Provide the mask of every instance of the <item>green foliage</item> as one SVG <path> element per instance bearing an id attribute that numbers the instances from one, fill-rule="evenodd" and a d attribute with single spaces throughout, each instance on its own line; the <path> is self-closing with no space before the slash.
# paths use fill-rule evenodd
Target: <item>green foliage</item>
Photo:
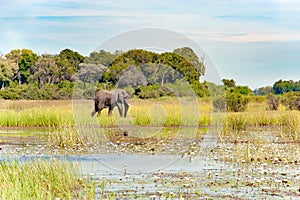
<path id="1" fill-rule="evenodd" d="M 195 93 L 198 97 L 206 97 L 210 96 L 210 91 L 209 91 L 207 86 L 206 83 L 193 82 L 195 83 L 191 84 L 192 87 Z"/>
<path id="2" fill-rule="evenodd" d="M 300 81 L 296 82 L 292 81 L 293 80 L 285 81 L 280 80 L 276 82 L 275 82 L 273 86 L 273 90 L 275 94 L 281 94 L 293 91 L 300 91 Z"/>
<path id="3" fill-rule="evenodd" d="M 31 78 L 31 82 L 37 82 L 39 87 L 41 87 L 45 84 L 57 84 L 60 80 L 61 76 L 60 75 L 60 71 L 59 67 L 56 62 L 54 58 L 48 55 L 44 55 L 34 64 L 36 65 L 31 66 L 31 74 L 32 72 Z"/>
<path id="4" fill-rule="evenodd" d="M 173 53 L 175 53 L 179 55 L 185 59 L 191 64 L 199 71 L 201 75 L 203 75 L 205 74 L 205 70 L 204 61 L 205 57 L 203 56 L 200 62 L 199 58 L 191 48 L 187 47 L 182 47 L 184 48 L 179 48 L 174 50 Z"/>
<path id="5" fill-rule="evenodd" d="M 121 76 L 121 72 L 129 66 L 139 67 L 151 84 L 161 83 L 162 85 L 168 80 L 167 82 L 173 82 L 179 78 L 177 77 L 183 76 L 188 82 L 192 83 L 199 82 L 200 72 L 188 61 L 181 56 L 175 53 L 166 52 L 166 53 L 159 54 L 143 50 L 139 50 L 131 50 L 127 52 L 116 58 L 112 64 L 105 73 L 104 71 L 102 82 L 112 82 L 114 85 L 118 82 Z"/>
<path id="6" fill-rule="evenodd" d="M 247 95 L 252 96 L 253 94 L 252 90 L 247 86 L 236 86 L 234 87 L 229 90 L 231 92 L 229 93 L 234 93 L 243 95 Z"/>
<path id="7" fill-rule="evenodd" d="M 225 87 L 228 88 L 232 88 L 236 86 L 236 84 L 234 80 L 232 79 L 228 80 L 230 79 L 222 79 L 222 81 Z"/>
<path id="8" fill-rule="evenodd" d="M 220 96 L 212 97 L 213 111 L 216 112 L 222 112 L 226 111 L 226 106 L 227 108 L 226 102 L 226 98 L 224 96 L 218 95 Z"/>
<path id="9" fill-rule="evenodd" d="M 189 62 L 185 59 L 177 54 L 168 52 L 160 54 L 158 62 L 165 65 L 170 66 L 176 71 L 177 71 L 184 76 L 185 80 L 192 84 L 196 82 L 199 82 L 200 76 L 201 75 L 199 71 Z"/>
<path id="10" fill-rule="evenodd" d="M 84 57 L 77 52 L 74 51 L 69 49 L 66 49 L 62 50 L 58 56 L 61 60 L 67 60 L 71 65 L 77 69 L 79 68 L 79 64 L 84 62 Z"/>
<path id="11" fill-rule="evenodd" d="M 283 105 L 287 107 L 288 109 L 293 110 L 300 110 L 300 92 L 287 92 L 289 93 L 285 93 L 282 97 L 281 101 Z"/>
<path id="12" fill-rule="evenodd" d="M 15 77 L 17 81 L 18 79 L 19 84 L 26 83 L 28 83 L 28 79 L 31 73 L 30 69 L 35 63 L 38 59 L 39 58 L 32 50 L 26 49 L 21 49 L 23 50 L 17 49 L 15 49 L 10 52 L 11 53 L 6 54 L 6 57 L 7 59 L 16 63 L 18 68 L 17 69 L 15 73 Z"/>
<path id="13" fill-rule="evenodd" d="M 257 95 L 266 95 L 274 93 L 273 92 L 273 87 L 271 86 L 265 86 L 267 87 L 262 87 L 254 90 L 254 94 Z"/>
<path id="14" fill-rule="evenodd" d="M 84 190 L 85 187 L 89 187 L 88 182 L 79 175 L 79 169 L 70 163 L 58 161 L 54 159 L 49 161 L 39 160 L 30 160 L 24 163 L 13 161 L 4 161 L 0 163 L 0 175 L 1 188 L 0 193 L 1 199 L 35 199 L 39 200 L 48 199 L 72 199 L 80 197 L 84 199 L 91 195 L 90 192 Z"/>
<path id="15" fill-rule="evenodd" d="M 143 64 L 139 66 L 139 68 L 145 77 L 146 77 L 148 84 L 152 85 L 153 84 L 159 84 L 163 85 L 167 83 L 174 83 L 175 81 L 183 79 L 183 74 L 175 70 L 171 67 L 163 64 L 157 63 L 159 64 L 153 63 L 146 63 L 148 64 Z"/>
<path id="16" fill-rule="evenodd" d="M 112 54 L 109 52 L 102 50 L 98 51 L 100 52 L 95 52 L 95 51 L 90 53 L 88 57 L 85 58 L 84 63 L 91 64 L 98 64 L 103 65 L 107 67 L 110 66 L 117 56 L 116 54 Z"/>
<path id="17" fill-rule="evenodd" d="M 249 102 L 249 97 L 240 93 L 236 92 L 229 92 L 227 91 L 226 95 L 227 109 L 228 111 L 237 112 L 241 112 L 246 110 Z"/>
<path id="18" fill-rule="evenodd" d="M 146 78 L 136 67 L 132 66 L 128 66 L 127 68 L 121 71 L 119 80 L 117 84 L 117 87 L 123 88 L 129 86 L 133 88 L 136 88 L 140 86 L 146 86 L 147 84 L 147 80 Z"/>
<path id="19" fill-rule="evenodd" d="M 22 84 L 23 83 L 28 83 L 28 80 L 31 73 L 30 70 L 31 66 L 33 66 L 38 59 L 37 53 L 36 55 L 32 50 L 24 49 L 23 48 L 21 55 L 21 56 L 18 61 L 19 69 L 20 76 Z"/>
<path id="20" fill-rule="evenodd" d="M 75 81 L 80 81 L 84 83 L 84 88 L 85 86 L 85 84 L 88 83 L 99 82 L 100 78 L 103 73 L 107 68 L 103 65 L 99 64 L 91 64 L 81 63 L 80 65 L 80 69 L 76 75 L 75 77 Z"/>
<path id="21" fill-rule="evenodd" d="M 104 72 L 102 80 L 104 82 L 113 82 L 111 83 L 115 84 L 118 82 L 122 71 L 128 67 L 129 65 L 136 66 L 147 63 L 155 63 L 154 58 L 156 54 L 155 53 L 143 50 L 130 50 L 127 52 L 122 54 L 115 59 L 110 67 Z"/>
<path id="22" fill-rule="evenodd" d="M 18 67 L 16 63 L 10 60 L 7 60 L 0 58 L 0 85 L 1 89 L 4 89 L 7 85 L 8 87 L 11 81 L 12 83 L 14 75 L 15 74 Z"/>
<path id="23" fill-rule="evenodd" d="M 173 95 L 173 91 L 169 88 L 165 86 L 157 85 L 150 85 L 146 86 L 142 86 L 136 89 L 135 94 L 136 95 L 140 98 L 145 99 L 154 98 L 158 98 L 164 96 L 171 96 Z"/>

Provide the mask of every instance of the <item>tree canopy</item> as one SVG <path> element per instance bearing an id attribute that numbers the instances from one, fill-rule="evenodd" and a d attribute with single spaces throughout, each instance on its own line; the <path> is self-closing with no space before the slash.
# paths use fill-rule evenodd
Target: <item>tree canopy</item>
<path id="1" fill-rule="evenodd" d="M 88 56 L 83 56 L 77 52 L 67 48 L 61 51 L 56 55 L 49 55 L 47 54 L 39 55 L 28 49 L 13 49 L 0 60 L 0 82 L 2 90 L 0 92 L 1 98 L 29 98 L 33 99 L 42 98 L 60 98 L 59 95 L 67 95 L 61 98 L 71 97 L 72 88 L 65 87 L 73 87 L 75 83 L 84 90 L 88 89 L 93 90 L 115 86 L 122 87 L 130 87 L 134 89 L 149 85 L 156 85 L 175 84 L 176 81 L 184 79 L 190 83 L 200 97 L 207 95 L 207 88 L 199 83 L 200 76 L 204 74 L 205 68 L 203 61 L 195 54 L 191 48 L 185 47 L 176 49 L 172 52 L 166 52 L 161 54 L 140 49 L 134 49 L 124 52 L 117 50 L 113 53 L 103 50 L 91 52 Z M 29 95 L 27 86 L 33 91 L 31 96 Z M 162 87 L 161 91 L 167 91 L 166 87 Z M 87 92 L 92 94 L 93 92 Z"/>

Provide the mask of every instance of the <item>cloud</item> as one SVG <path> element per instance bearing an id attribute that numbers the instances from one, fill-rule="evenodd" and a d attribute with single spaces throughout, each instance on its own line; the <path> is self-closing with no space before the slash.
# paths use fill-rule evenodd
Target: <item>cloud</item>
<path id="1" fill-rule="evenodd" d="M 237 35 L 222 37 L 223 36 L 213 38 L 217 41 L 227 42 L 240 43 L 259 42 L 263 42 L 282 41 L 300 41 L 300 33 L 291 33 L 288 32 L 284 33 L 250 33 L 242 35 Z"/>

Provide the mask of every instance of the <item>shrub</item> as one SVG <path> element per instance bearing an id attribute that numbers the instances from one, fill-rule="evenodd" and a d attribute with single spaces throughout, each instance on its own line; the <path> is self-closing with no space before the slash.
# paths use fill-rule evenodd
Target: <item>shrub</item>
<path id="1" fill-rule="evenodd" d="M 136 89 L 135 91 L 135 95 L 136 95 L 140 98 L 144 99 L 153 98 L 158 98 L 164 96 L 171 96 L 173 95 L 173 91 L 169 88 L 164 86 L 156 85 L 149 85 L 147 86 L 142 86 Z"/>
<path id="2" fill-rule="evenodd" d="M 213 109 L 216 112 L 222 112 L 226 111 L 226 98 L 222 96 L 217 96 L 212 99 Z"/>
<path id="3" fill-rule="evenodd" d="M 277 110 L 279 105 L 279 97 L 272 95 L 268 95 L 267 98 L 267 103 L 270 110 Z"/>
<path id="4" fill-rule="evenodd" d="M 282 101 L 281 101 L 283 105 L 287 107 L 288 109 L 293 110 L 300 110 L 300 92 L 288 92 L 283 95 Z"/>
<path id="5" fill-rule="evenodd" d="M 226 99 L 227 105 L 227 109 L 228 111 L 239 112 L 245 111 L 249 102 L 249 97 L 238 93 L 233 93 L 227 92 Z"/>

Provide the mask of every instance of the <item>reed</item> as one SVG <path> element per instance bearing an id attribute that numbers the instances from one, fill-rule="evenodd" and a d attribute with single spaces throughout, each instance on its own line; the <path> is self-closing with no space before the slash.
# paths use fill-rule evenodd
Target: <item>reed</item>
<path id="1" fill-rule="evenodd" d="M 49 199 L 63 199 L 86 198 L 91 197 L 95 195 L 94 191 L 84 189 L 88 188 L 90 183 L 79 175 L 79 169 L 73 164 L 53 159 L 49 161 L 40 160 L 32 160 L 22 163 L 15 161 L 4 161 L 0 163 L 0 193 L 1 199 L 42 199 L 40 200 Z"/>
<path id="2" fill-rule="evenodd" d="M 241 130 L 250 126 L 260 127 L 261 126 L 282 126 L 284 115 L 294 115 L 299 116 L 299 112 L 287 110 L 273 111 L 266 110 L 265 102 L 261 103 L 255 102 L 250 103 L 246 112 L 236 113 L 227 112 L 225 118 L 218 122 L 214 117 L 216 114 L 212 112 L 212 108 L 211 104 L 208 100 L 198 99 L 194 101 L 182 98 L 166 98 L 162 99 L 154 99 L 150 100 L 132 99 L 130 108 L 128 114 L 128 118 L 124 119 L 120 118 L 116 108 L 111 117 L 107 116 L 107 109 L 103 110 L 100 116 L 92 118 L 91 113 L 93 109 L 93 100 L 55 101 L 1 101 L 0 112 L 0 126 L 5 127 L 9 127 L 13 126 L 20 127 L 55 127 L 84 125 L 113 126 L 121 124 L 126 125 L 153 126 L 188 126 L 193 125 L 206 126 L 218 124 L 236 130 Z"/>
<path id="3" fill-rule="evenodd" d="M 279 120 L 280 130 L 280 135 L 284 140 L 295 141 L 299 141 L 300 137 L 300 115 L 298 111 L 294 111 L 296 112 L 291 112 L 287 113 L 284 115 L 280 116 Z"/>

